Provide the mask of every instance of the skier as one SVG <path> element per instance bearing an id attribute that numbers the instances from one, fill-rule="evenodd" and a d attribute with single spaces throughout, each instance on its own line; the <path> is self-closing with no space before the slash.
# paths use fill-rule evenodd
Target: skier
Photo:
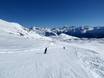
<path id="1" fill-rule="evenodd" d="M 20 36 L 24 36 L 24 34 L 20 33 L 19 32 Z"/>
<path id="2" fill-rule="evenodd" d="M 63 49 L 66 49 L 64 46 Z"/>
<path id="3" fill-rule="evenodd" d="M 47 48 L 45 48 L 44 54 L 48 53 L 47 52 Z"/>

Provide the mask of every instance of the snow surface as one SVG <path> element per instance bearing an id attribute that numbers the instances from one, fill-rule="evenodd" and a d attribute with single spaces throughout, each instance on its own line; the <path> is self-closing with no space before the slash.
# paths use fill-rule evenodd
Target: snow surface
<path id="1" fill-rule="evenodd" d="M 70 36 L 66 34 L 63 33 L 59 35 L 59 39 L 67 40 L 68 39 L 79 39 L 79 38 L 72 36 Z"/>
<path id="2" fill-rule="evenodd" d="M 28 32 L 21 27 L 21 25 L 19 25 L 1 20 L 0 23 L 0 78 L 104 78 L 104 59 L 103 54 L 104 47 L 103 49 L 104 41 L 103 39 L 99 40 L 80 40 L 65 42 L 49 38 L 41 36 L 38 34 L 32 31 L 30 32 Z M 17 35 L 17 30 L 24 34 L 24 33 L 28 34 L 27 37 L 17 36 Z M 44 54 L 44 51 L 46 47 L 47 49 L 47 54 Z M 9 32 L 16 33 L 16 34 L 9 34 Z"/>

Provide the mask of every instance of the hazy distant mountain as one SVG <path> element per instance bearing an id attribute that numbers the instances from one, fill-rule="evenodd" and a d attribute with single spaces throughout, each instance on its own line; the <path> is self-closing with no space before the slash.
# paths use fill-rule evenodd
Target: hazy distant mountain
<path id="1" fill-rule="evenodd" d="M 70 26 L 72 27 L 68 27 L 56 28 L 49 28 L 51 29 L 47 28 L 42 28 L 36 27 L 38 28 L 34 27 L 34 29 L 35 31 L 40 34 L 47 36 L 53 36 L 60 35 L 62 33 L 69 35 L 74 36 L 81 38 L 104 38 L 104 27 L 94 27 L 86 26 L 80 27 Z"/>

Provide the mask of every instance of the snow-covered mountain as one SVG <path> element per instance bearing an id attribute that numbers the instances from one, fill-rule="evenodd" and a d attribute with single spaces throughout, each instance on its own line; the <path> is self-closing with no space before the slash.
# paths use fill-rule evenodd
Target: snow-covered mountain
<path id="1" fill-rule="evenodd" d="M 73 26 L 69 26 L 69 27 L 55 28 L 52 29 L 52 31 L 58 34 L 64 33 L 65 34 L 78 37 L 81 38 L 104 38 L 104 27 L 95 27 L 87 26 L 77 27 Z"/>
<path id="2" fill-rule="evenodd" d="M 57 33 L 53 32 L 50 28 L 44 28 L 38 27 L 34 27 L 31 29 L 41 35 L 48 36 L 57 36 Z"/>
<path id="3" fill-rule="evenodd" d="M 3 33 L 9 33 L 18 35 L 22 34 L 20 35 L 27 35 L 28 33 L 28 32 L 24 30 L 22 26 L 17 23 L 10 22 L 6 22 L 6 21 L 0 19 L 0 32 Z"/>
<path id="4" fill-rule="evenodd" d="M 50 38 L 43 36 L 41 36 L 37 33 L 31 30 L 31 31 L 27 28 L 26 28 L 19 24 L 18 23 L 8 22 L 1 19 L 0 20 L 0 33 L 2 33 L 3 35 L 8 34 L 9 34 L 20 37 L 31 38 L 39 38 L 48 39 L 52 40 Z M 4 33 L 5 34 L 3 34 L 3 33 Z"/>
<path id="5" fill-rule="evenodd" d="M 62 33 L 58 34 L 49 28 L 43 28 L 37 27 L 33 27 L 32 30 L 37 33 L 41 35 L 49 37 L 60 40 L 67 40 L 65 41 L 70 40 L 75 40 L 80 38 L 77 37 L 73 37 L 75 36 L 68 35 L 64 33 Z"/>
<path id="6" fill-rule="evenodd" d="M 66 40 L 69 39 L 80 39 L 78 38 L 73 36 L 67 35 L 63 33 L 59 35 L 59 38 L 62 39 Z"/>
<path id="7" fill-rule="evenodd" d="M 52 36 L 50 37 L 56 40 L 65 41 L 65 42 L 77 40 L 80 40 L 80 38 L 72 36 L 62 33 L 61 34 L 56 36 Z"/>
<path id="8" fill-rule="evenodd" d="M 0 22 L 1 23 L 0 26 L 0 78 L 104 78 L 104 56 L 103 58 L 104 52 L 104 47 L 103 49 L 104 43 L 104 39 L 81 40 L 76 37 L 71 36 L 64 34 L 62 34 L 58 35 L 58 37 L 66 40 L 67 39 L 75 39 L 77 40 L 67 42 L 63 41 L 61 41 L 58 39 L 51 38 L 51 41 L 49 37 L 42 36 L 36 32 L 35 31 L 31 31 L 27 29 L 16 23 L 7 22 L 2 20 Z M 22 33 L 23 35 L 19 34 Z M 45 53 L 46 51 L 46 55 Z"/>
<path id="9" fill-rule="evenodd" d="M 69 35 L 74 36 L 81 38 L 104 38 L 104 27 L 96 27 L 86 26 L 78 27 L 72 26 L 67 27 L 55 28 L 49 28 L 51 29 L 47 28 L 39 28 L 39 27 L 36 29 L 34 30 L 37 31 L 42 34 L 46 36 L 53 36 L 60 35 L 62 33 Z"/>

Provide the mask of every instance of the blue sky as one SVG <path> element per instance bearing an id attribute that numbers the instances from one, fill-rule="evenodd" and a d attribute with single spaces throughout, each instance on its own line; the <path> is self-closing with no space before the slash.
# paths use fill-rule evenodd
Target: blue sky
<path id="1" fill-rule="evenodd" d="M 104 25 L 104 0 L 0 0 L 0 18 L 5 20 L 10 21 L 17 22 L 25 26 L 29 26 L 28 27 L 36 25 L 39 26 L 48 26 L 50 24 L 56 25 L 57 26 L 69 24 L 70 25 L 89 25 L 93 26 Z"/>

